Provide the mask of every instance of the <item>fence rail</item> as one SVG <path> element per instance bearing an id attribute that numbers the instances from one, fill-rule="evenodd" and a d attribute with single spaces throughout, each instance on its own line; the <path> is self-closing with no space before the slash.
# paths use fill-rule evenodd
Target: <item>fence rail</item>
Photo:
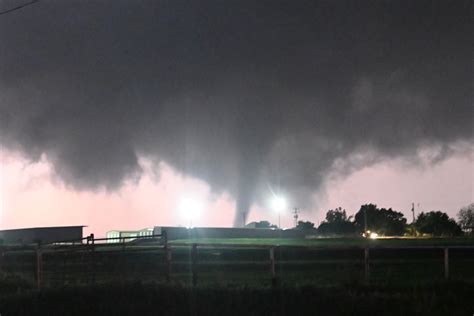
<path id="1" fill-rule="evenodd" d="M 276 268 L 277 264 L 283 264 L 284 260 L 276 256 L 277 252 L 281 254 L 281 249 L 340 252 L 349 251 L 354 251 L 361 254 L 365 281 L 369 282 L 371 278 L 372 252 L 399 250 L 443 250 L 443 255 L 439 260 L 443 262 L 444 278 L 450 279 L 450 250 L 474 250 L 474 246 L 411 246 L 405 247 L 383 246 L 363 247 L 359 246 L 343 247 L 299 246 L 255 244 L 184 243 L 169 243 L 166 234 L 130 237 L 96 238 L 92 234 L 84 238 L 71 241 L 46 244 L 39 243 L 33 247 L 29 246 L 0 247 L 0 272 L 3 268 L 5 254 L 10 253 L 29 252 L 34 254 L 35 277 L 36 285 L 39 289 L 44 286 L 45 256 L 52 255 L 61 255 L 62 261 L 57 261 L 56 266 L 62 262 L 63 271 L 67 265 L 66 261 L 75 256 L 81 258 L 79 270 L 87 270 L 90 274 L 90 282 L 95 283 L 99 265 L 101 265 L 99 258 L 120 254 L 122 259 L 135 251 L 140 252 L 150 251 L 163 253 L 163 257 L 153 264 L 165 265 L 164 276 L 166 281 L 171 283 L 173 265 L 178 264 L 179 260 L 173 261 L 172 250 L 181 249 L 188 249 L 192 285 L 196 286 L 198 282 L 199 250 L 220 249 L 247 250 L 251 249 L 268 250 L 268 259 L 262 263 L 268 265 L 268 275 L 272 285 L 277 286 L 280 276 Z M 150 245 L 138 243 L 126 243 L 131 239 L 140 241 L 157 239 L 159 243 Z M 120 243 L 106 243 L 109 241 L 118 239 Z M 241 264 L 248 264 L 249 261 L 237 261 Z"/>

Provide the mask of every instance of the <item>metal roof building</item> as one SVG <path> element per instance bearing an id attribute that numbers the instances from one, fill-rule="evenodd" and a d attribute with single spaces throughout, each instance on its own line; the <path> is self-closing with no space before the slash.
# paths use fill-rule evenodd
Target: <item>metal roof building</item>
<path id="1" fill-rule="evenodd" d="M 152 236 L 153 234 L 153 228 L 143 228 L 145 229 L 137 230 L 117 230 L 109 231 L 106 233 L 106 237 L 110 239 L 106 242 L 108 243 L 116 243 L 126 241 L 124 242 L 129 242 L 135 239 L 133 238 L 136 237 L 141 237 Z"/>
<path id="2" fill-rule="evenodd" d="M 154 234 L 158 235 L 166 232 L 168 240 L 199 238 L 305 238 L 306 233 L 304 231 L 293 229 L 286 229 L 252 228 L 214 227 L 196 227 L 192 228 L 180 227 L 169 227 L 164 226 L 160 227 L 154 227 Z"/>
<path id="3" fill-rule="evenodd" d="M 41 242 L 42 244 L 62 241 L 77 240 L 83 238 L 83 230 L 84 224 L 79 226 L 70 226 L 48 227 L 42 227 L 26 228 L 14 229 L 0 230 L 0 242 L 4 244 L 29 244 Z"/>

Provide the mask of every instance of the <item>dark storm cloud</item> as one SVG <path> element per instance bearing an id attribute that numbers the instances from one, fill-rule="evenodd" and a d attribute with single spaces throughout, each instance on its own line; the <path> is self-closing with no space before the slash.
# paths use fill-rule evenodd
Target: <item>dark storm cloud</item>
<path id="1" fill-rule="evenodd" d="M 332 170 L 347 173 L 385 157 L 416 156 L 418 148 L 438 145 L 442 154 L 451 152 L 453 144 L 463 143 L 473 146 L 473 127 L 470 1 L 168 1 L 42 0 L 36 4 L 0 17 L 0 142 L 7 148 L 20 151 L 33 160 L 45 153 L 53 163 L 56 172 L 65 182 L 79 189 L 118 188 L 126 178 L 139 176 L 141 171 L 137 158 L 141 155 L 166 162 L 183 173 L 206 180 L 216 190 L 229 190 L 236 198 L 241 220 L 250 204 L 263 198 L 268 188 L 281 188 L 298 200 L 317 190 Z"/>

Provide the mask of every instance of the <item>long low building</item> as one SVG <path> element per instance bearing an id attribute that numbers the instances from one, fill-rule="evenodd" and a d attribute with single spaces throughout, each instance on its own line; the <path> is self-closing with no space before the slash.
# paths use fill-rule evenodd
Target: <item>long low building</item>
<path id="1" fill-rule="evenodd" d="M 152 236 L 153 234 L 153 228 L 143 228 L 145 229 L 137 230 L 117 230 L 109 231 L 106 233 L 107 243 L 117 243 L 125 241 L 125 242 L 129 242 L 133 240 L 137 237 L 141 237 Z"/>
<path id="2" fill-rule="evenodd" d="M 304 238 L 306 234 L 302 231 L 293 229 L 284 230 L 280 229 L 256 228 L 234 228 L 212 227 L 197 227 L 193 228 L 179 227 L 154 227 L 154 235 L 159 235 L 166 231 L 168 240 L 199 238 Z"/>
<path id="3" fill-rule="evenodd" d="M 83 230 L 84 224 L 79 226 L 71 226 L 49 227 L 42 227 L 26 228 L 14 229 L 0 230 L 0 243 L 7 244 L 31 244 L 39 242 L 43 244 L 66 241 L 79 240 L 83 238 Z"/>

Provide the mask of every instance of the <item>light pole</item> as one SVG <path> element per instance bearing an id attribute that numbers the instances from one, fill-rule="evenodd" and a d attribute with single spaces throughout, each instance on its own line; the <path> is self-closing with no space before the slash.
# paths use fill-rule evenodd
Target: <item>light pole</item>
<path id="1" fill-rule="evenodd" d="M 274 196 L 271 201 L 271 206 L 274 211 L 278 213 L 278 228 L 282 229 L 281 228 L 281 220 L 280 222 L 281 216 L 281 211 L 282 211 L 287 208 L 287 204 L 286 200 L 282 197 L 278 196 Z"/>
<path id="2" fill-rule="evenodd" d="M 178 207 L 181 214 L 181 216 L 185 221 L 189 221 L 190 227 L 189 225 L 189 229 L 193 227 L 193 221 L 197 220 L 200 216 L 203 208 L 203 205 L 201 201 L 186 197 L 182 197 L 180 201 Z"/>

